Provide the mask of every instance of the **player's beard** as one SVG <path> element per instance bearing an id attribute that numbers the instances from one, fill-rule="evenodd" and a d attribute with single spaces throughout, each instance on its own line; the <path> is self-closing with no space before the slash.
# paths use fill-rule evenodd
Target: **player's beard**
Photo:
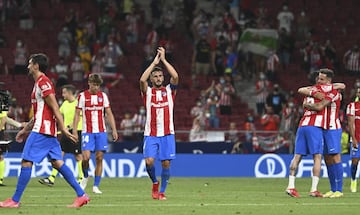
<path id="1" fill-rule="evenodd" d="M 154 84 L 156 88 L 159 88 L 163 86 L 163 82 L 159 82 Z M 159 84 L 158 85 L 158 83 L 159 83 Z"/>

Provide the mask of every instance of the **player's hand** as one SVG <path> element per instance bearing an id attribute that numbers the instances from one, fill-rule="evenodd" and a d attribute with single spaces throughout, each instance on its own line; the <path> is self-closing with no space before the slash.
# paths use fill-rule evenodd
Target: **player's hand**
<path id="1" fill-rule="evenodd" d="M 163 62 L 165 59 L 165 49 L 162 47 L 158 47 L 157 51 L 160 55 L 160 58 Z"/>
<path id="2" fill-rule="evenodd" d="M 158 51 L 157 53 L 153 61 L 153 62 L 155 65 L 159 64 L 160 60 L 160 54 Z"/>
<path id="3" fill-rule="evenodd" d="M 353 141 L 352 146 L 354 150 L 355 148 L 357 152 L 358 148 L 358 143 L 355 139 L 355 141 Z"/>
<path id="4" fill-rule="evenodd" d="M 24 141 L 27 137 L 29 133 L 30 132 L 25 130 L 27 129 L 23 129 L 19 131 L 16 136 L 15 140 L 20 143 L 24 142 Z"/>
<path id="5" fill-rule="evenodd" d="M 78 138 L 76 134 L 76 137 L 75 135 L 70 133 L 67 129 L 65 129 L 62 131 L 62 135 L 64 135 L 70 139 L 73 143 L 77 143 L 78 142 Z"/>
<path id="6" fill-rule="evenodd" d="M 116 142 L 118 139 L 118 134 L 116 130 L 113 130 L 112 132 L 113 142 Z"/>
<path id="7" fill-rule="evenodd" d="M 320 92 L 317 92 L 312 96 L 317 99 L 322 100 L 326 97 L 325 96 L 324 94 Z"/>
<path id="8" fill-rule="evenodd" d="M 74 130 L 73 128 L 72 132 L 72 136 L 76 139 L 76 143 L 75 141 L 74 144 L 77 144 L 79 139 L 78 134 L 78 133 L 75 128 Z"/>

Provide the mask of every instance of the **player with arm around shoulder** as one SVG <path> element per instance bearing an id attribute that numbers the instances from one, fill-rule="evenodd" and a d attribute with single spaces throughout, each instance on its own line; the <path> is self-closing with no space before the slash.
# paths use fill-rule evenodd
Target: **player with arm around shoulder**
<path id="1" fill-rule="evenodd" d="M 140 89 L 146 111 L 146 120 L 144 134 L 144 139 L 143 152 L 145 159 L 147 172 L 153 184 L 152 189 L 152 199 L 166 200 L 165 192 L 170 176 L 170 166 L 171 160 L 175 159 L 175 138 L 173 113 L 174 107 L 174 103 L 179 77 L 177 72 L 171 64 L 165 59 L 165 49 L 162 47 L 158 47 L 156 56 L 153 61 L 143 73 L 140 79 Z M 159 189 L 159 183 L 156 177 L 154 163 L 155 159 L 160 159 L 162 166 L 160 192 Z M 171 77 L 168 85 L 164 86 L 164 76 L 162 68 L 157 66 L 161 61 Z M 152 86 L 148 86 L 148 80 L 149 78 Z"/>

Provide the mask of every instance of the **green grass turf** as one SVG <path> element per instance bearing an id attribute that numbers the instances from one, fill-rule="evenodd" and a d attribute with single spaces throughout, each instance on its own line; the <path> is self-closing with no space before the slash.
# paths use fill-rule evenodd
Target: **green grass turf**
<path id="1" fill-rule="evenodd" d="M 0 215 L 7 214 L 35 214 L 39 215 L 62 214 L 96 214 L 100 215 L 107 214 L 128 214 L 132 215 L 155 214 L 164 214 L 171 215 L 182 214 L 186 215 L 190 214 L 267 214 L 271 215 L 284 214 L 325 214 L 329 215 L 343 213 L 357 213 L 360 204 L 359 199 L 360 193 L 349 193 L 349 179 L 344 179 L 344 197 L 335 199 L 309 197 L 308 193 L 310 186 L 311 178 L 296 179 L 296 184 L 302 198 L 292 198 L 286 195 L 284 191 L 287 185 L 287 179 L 223 178 L 171 178 L 167 191 L 168 200 L 160 201 L 151 199 L 151 181 L 147 178 L 104 178 L 101 183 L 102 196 L 91 193 L 91 185 L 87 189 L 92 201 L 87 205 L 79 209 L 70 209 L 65 207 L 73 201 L 75 194 L 62 178 L 57 178 L 54 188 L 42 185 L 37 182 L 38 178 L 32 178 L 22 198 L 22 204 L 20 209 L 8 209 L 0 208 Z M 4 200 L 13 194 L 17 180 L 15 177 L 5 179 L 6 187 L 0 187 L 0 200 Z M 321 178 L 318 189 L 323 192 L 328 191 L 328 182 L 327 178 Z M 90 179 L 89 186 L 94 181 Z"/>

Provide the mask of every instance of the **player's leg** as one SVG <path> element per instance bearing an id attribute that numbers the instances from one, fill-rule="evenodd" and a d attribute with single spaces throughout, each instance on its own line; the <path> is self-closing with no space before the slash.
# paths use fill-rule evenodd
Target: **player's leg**
<path id="1" fill-rule="evenodd" d="M 37 163 L 42 161 L 47 155 L 50 149 L 50 145 L 47 145 L 47 140 L 46 136 L 35 132 L 31 132 L 25 143 L 22 156 L 21 168 L 20 173 L 13 197 L 8 199 L 3 202 L 0 202 L 0 207 L 20 207 L 20 200 L 27 185 L 31 178 L 31 175 L 33 162 Z"/>
<path id="2" fill-rule="evenodd" d="M 350 191 L 353 192 L 357 192 L 357 181 L 356 177 L 358 166 L 359 161 L 360 157 L 360 150 L 353 148 L 351 142 L 350 153 L 350 157 L 352 162 L 351 163 L 351 180 Z"/>
<path id="3" fill-rule="evenodd" d="M 146 169 L 149 176 L 153 184 L 152 187 L 152 198 L 154 199 L 158 199 L 158 195 L 159 183 L 156 177 L 156 174 L 154 162 L 156 157 L 157 157 L 159 144 L 158 139 L 160 138 L 156 137 L 148 136 L 144 136 L 143 155 L 145 159 Z"/>
<path id="4" fill-rule="evenodd" d="M 93 192 L 97 194 L 101 194 L 102 193 L 99 189 L 100 181 L 101 181 L 101 177 L 103 170 L 103 160 L 104 152 L 107 150 L 108 146 L 107 134 L 106 132 L 102 132 L 100 133 L 96 133 L 95 136 L 95 149 L 96 153 L 95 156 L 96 164 L 94 181 Z"/>
<path id="5" fill-rule="evenodd" d="M 313 197 L 320 197 L 324 196 L 318 191 L 318 185 L 320 176 L 321 168 L 322 154 L 320 153 L 318 154 L 314 154 L 313 157 L 314 162 L 313 166 L 313 170 L 312 183 L 309 195 Z"/>
<path id="6" fill-rule="evenodd" d="M 95 156 L 96 162 L 95 175 L 94 179 L 93 192 L 97 194 L 101 194 L 102 192 L 99 190 L 99 186 L 101 181 L 101 177 L 103 169 L 103 161 L 104 151 L 96 151 Z"/>
<path id="7" fill-rule="evenodd" d="M 0 186 L 5 186 L 3 182 L 4 178 L 5 168 L 5 162 L 4 157 L 2 153 L 2 151 L 0 151 Z"/>
<path id="8" fill-rule="evenodd" d="M 82 168 L 84 176 L 83 179 L 80 184 L 83 189 L 85 189 L 87 185 L 88 180 L 89 164 L 91 154 L 92 153 L 90 152 L 95 150 L 95 141 L 94 134 L 90 133 L 83 133 L 82 136 L 82 158 L 83 156 L 82 164 Z"/>
<path id="9" fill-rule="evenodd" d="M 159 160 L 160 158 L 162 164 L 161 181 L 160 189 L 159 194 L 159 200 L 166 200 L 165 193 L 170 176 L 170 161 L 176 158 L 175 145 L 175 136 L 173 135 L 168 135 L 160 138 L 161 142 L 159 145 Z"/>
<path id="10" fill-rule="evenodd" d="M 84 175 L 82 167 L 82 161 L 83 159 L 81 147 L 81 140 L 82 134 L 81 136 L 81 131 L 78 131 L 79 142 L 76 144 L 72 144 L 73 146 L 73 153 L 74 153 L 77 164 L 78 170 L 78 182 L 80 183 L 84 177 Z"/>
<path id="11" fill-rule="evenodd" d="M 341 152 L 341 146 L 340 142 L 341 138 L 341 129 L 335 130 L 324 130 L 324 157 L 325 163 L 327 167 L 331 190 L 334 193 L 331 195 L 324 195 L 324 197 L 339 197 L 343 196 L 342 190 L 343 182 L 343 168 L 340 154 Z"/>
<path id="12" fill-rule="evenodd" d="M 307 154 L 306 143 L 306 137 L 305 133 L 306 131 L 306 127 L 299 127 L 296 134 L 295 143 L 294 156 L 291 162 L 289 171 L 288 184 L 286 191 L 287 194 L 293 197 L 299 197 L 299 195 L 295 187 L 295 182 L 297 169 L 299 164 L 300 163 L 302 158 L 302 154 Z"/>

